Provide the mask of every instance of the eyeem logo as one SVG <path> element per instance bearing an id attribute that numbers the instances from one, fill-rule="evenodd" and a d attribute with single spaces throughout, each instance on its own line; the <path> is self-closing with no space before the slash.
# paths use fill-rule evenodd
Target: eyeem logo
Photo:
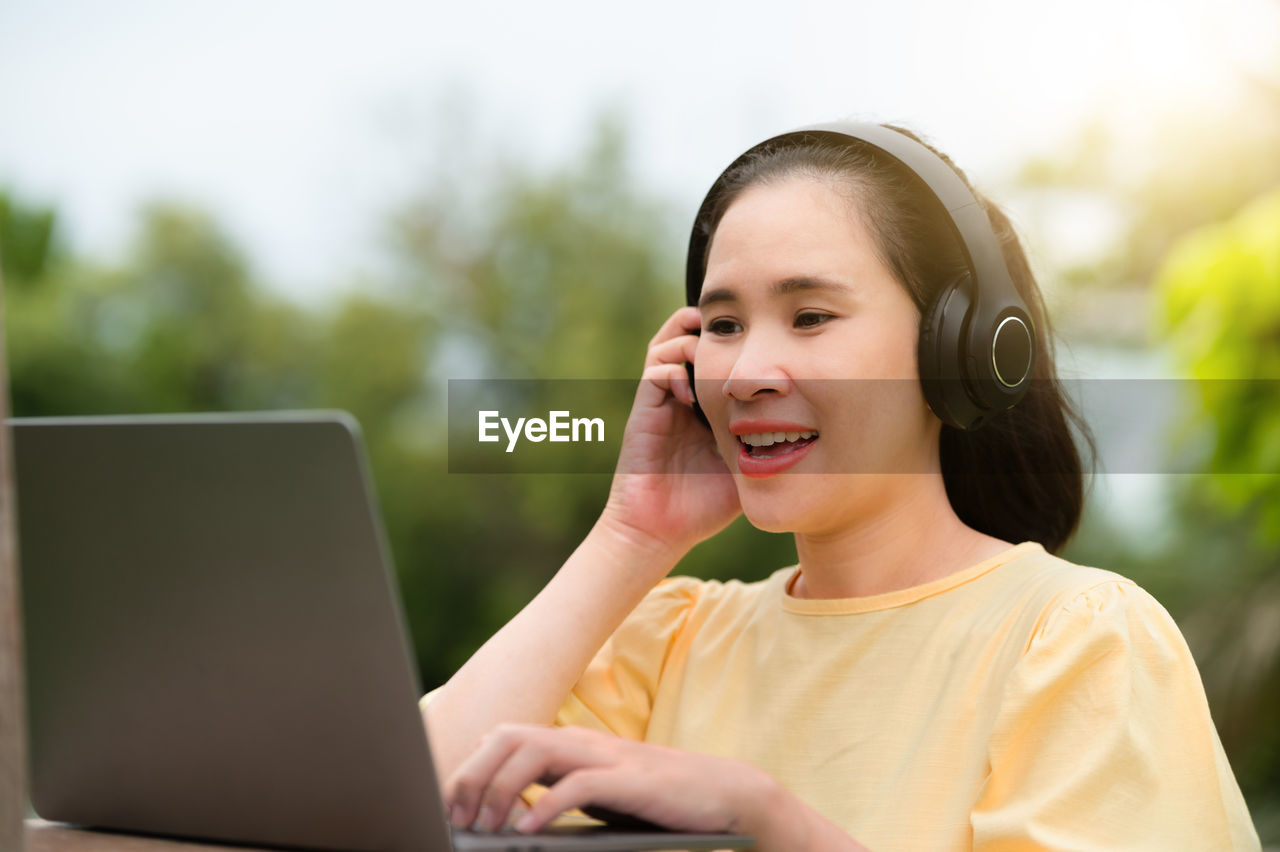
<path id="1" fill-rule="evenodd" d="M 505 452 L 512 453 L 522 434 L 525 439 L 536 443 L 546 440 L 553 442 L 604 442 L 604 422 L 602 418 L 572 418 L 568 410 L 549 411 L 549 420 L 538 418 L 518 418 L 513 425 L 507 418 L 502 418 L 498 410 L 480 410 L 478 414 L 478 441 L 483 442 L 498 442 L 502 438 L 497 432 L 500 426 L 508 440 Z"/>

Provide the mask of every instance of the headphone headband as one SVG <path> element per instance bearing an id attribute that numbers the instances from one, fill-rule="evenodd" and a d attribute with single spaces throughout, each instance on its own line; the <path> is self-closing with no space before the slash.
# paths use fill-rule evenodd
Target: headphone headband
<path id="1" fill-rule="evenodd" d="M 946 220 L 958 240 L 970 272 L 967 281 L 945 290 L 922 322 L 921 375 L 931 407 L 945 423 L 963 429 L 976 428 L 992 415 L 1015 404 L 1027 390 L 1034 361 L 1034 325 L 1009 273 L 1004 256 L 985 210 L 956 171 L 925 145 L 891 128 L 864 122 L 833 122 L 804 127 L 764 140 L 739 156 L 719 175 L 700 206 L 690 240 L 686 268 L 687 303 L 696 306 L 705 274 L 707 239 L 701 232 L 724 178 L 758 150 L 784 141 L 825 140 L 847 145 L 852 140 L 868 145 L 897 161 L 923 181 L 946 213 Z"/>

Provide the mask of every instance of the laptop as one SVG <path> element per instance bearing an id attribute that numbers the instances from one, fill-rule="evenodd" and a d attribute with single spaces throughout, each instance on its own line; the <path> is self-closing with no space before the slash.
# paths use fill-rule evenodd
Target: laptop
<path id="1" fill-rule="evenodd" d="M 13 419 L 12 428 L 26 650 L 32 805 L 45 820 L 142 833 L 276 847 L 396 852 L 567 850 L 740 849 L 751 847 L 750 837 L 570 825 L 535 835 L 454 831 L 447 824 L 417 703 L 421 690 L 356 424 L 348 414 L 320 413 Z"/>

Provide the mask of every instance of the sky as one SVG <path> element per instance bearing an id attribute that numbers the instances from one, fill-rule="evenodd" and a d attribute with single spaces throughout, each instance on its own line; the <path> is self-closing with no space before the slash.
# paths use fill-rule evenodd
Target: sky
<path id="1" fill-rule="evenodd" d="M 212 210 L 273 286 L 304 299 L 342 285 L 379 255 L 379 228 L 439 152 L 438 139 L 462 124 L 478 146 L 543 164 L 563 163 L 578 151 L 596 115 L 605 107 L 621 108 L 630 121 L 635 168 L 649 186 L 691 215 L 711 180 L 737 153 L 769 135 L 816 121 L 852 117 L 903 122 L 932 138 L 982 186 L 1005 182 L 1028 157 L 1057 151 L 1100 115 L 1144 146 L 1160 114 L 1208 109 L 1251 71 L 1273 70 L 1280 20 L 1278 0 L 1076 0 L 1070 4 L 1009 0 L 866 2 L 706 2 L 657 0 L 632 5 L 566 0 L 442 4 L 368 0 L 359 4 L 292 0 L 59 0 L 6 0 L 0 8 L 0 183 L 28 202 L 55 206 L 72 248 L 106 259 L 123 252 L 143 201 L 178 197 Z"/>

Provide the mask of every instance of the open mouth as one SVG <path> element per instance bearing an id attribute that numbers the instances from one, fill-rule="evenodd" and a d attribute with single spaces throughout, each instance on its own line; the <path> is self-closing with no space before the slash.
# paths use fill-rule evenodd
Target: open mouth
<path id="1" fill-rule="evenodd" d="M 817 440 L 819 432 L 811 430 L 796 432 L 768 432 L 739 435 L 738 439 L 751 457 L 761 459 L 777 457 L 800 450 Z"/>

